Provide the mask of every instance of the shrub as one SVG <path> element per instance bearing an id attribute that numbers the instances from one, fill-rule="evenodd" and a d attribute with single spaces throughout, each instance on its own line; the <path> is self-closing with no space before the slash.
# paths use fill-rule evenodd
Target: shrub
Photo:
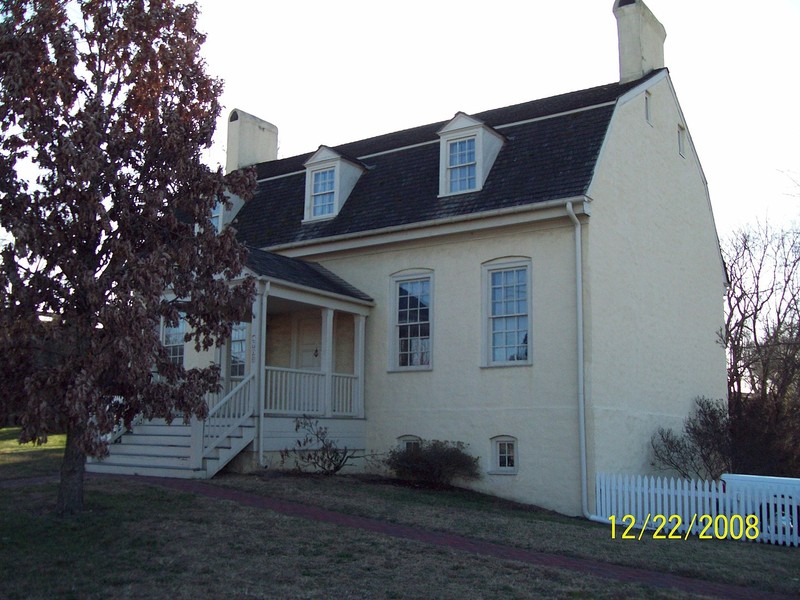
<path id="1" fill-rule="evenodd" d="M 462 442 L 434 441 L 425 441 L 390 451 L 385 462 L 398 478 L 438 485 L 449 485 L 454 478 L 469 479 L 478 479 L 480 475 L 478 468 L 478 458 L 472 456 L 465 451 L 466 446 Z"/>
<path id="2" fill-rule="evenodd" d="M 653 454 L 653 466 L 657 468 L 675 470 L 683 477 L 689 479 L 696 477 L 703 479 L 708 478 L 718 480 L 723 473 L 731 472 L 732 454 L 731 426 L 727 408 L 724 401 L 697 397 L 695 407 L 685 421 L 682 435 L 660 427 L 651 439 Z"/>
<path id="3" fill-rule="evenodd" d="M 340 471 L 352 459 L 357 457 L 356 450 L 350 450 L 346 447 L 339 448 L 336 441 L 328 437 L 327 427 L 321 426 L 317 420 L 304 415 L 295 419 L 295 431 L 304 431 L 303 437 L 295 442 L 295 446 L 280 451 L 282 467 L 288 460 L 293 460 L 295 470 L 299 472 L 310 471 L 327 475 L 333 475 Z"/>

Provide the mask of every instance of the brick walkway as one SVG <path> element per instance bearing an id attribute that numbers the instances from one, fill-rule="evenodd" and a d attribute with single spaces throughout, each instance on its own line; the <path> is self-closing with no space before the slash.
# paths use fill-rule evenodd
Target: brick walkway
<path id="1" fill-rule="evenodd" d="M 216 499 L 232 501 L 245 506 L 274 511 L 288 516 L 313 520 L 367 531 L 413 541 L 501 559 L 577 572 L 613 580 L 714 597 L 736 599 L 776 599 L 788 597 L 747 588 L 640 569 L 609 564 L 597 561 L 531 551 L 473 539 L 453 534 L 439 532 L 352 515 L 222 487 L 195 480 L 186 480 L 143 477 L 138 476 L 137 480 L 179 491 Z"/>

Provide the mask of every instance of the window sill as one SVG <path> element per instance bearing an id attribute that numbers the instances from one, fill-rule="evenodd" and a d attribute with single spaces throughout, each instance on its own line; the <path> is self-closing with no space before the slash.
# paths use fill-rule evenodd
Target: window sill
<path id="1" fill-rule="evenodd" d="M 334 219 L 337 216 L 334 214 L 329 215 L 314 217 L 305 218 L 300 222 L 303 224 L 317 222 L 322 221 L 326 221 Z"/>
<path id="2" fill-rule="evenodd" d="M 473 193 L 481 191 L 482 188 L 477 187 L 469 190 L 464 190 L 456 192 L 452 192 L 442 193 L 438 194 L 437 198 L 444 198 L 461 195 Z"/>
<path id="3" fill-rule="evenodd" d="M 518 469 L 496 469 L 488 471 L 489 475 L 513 476 L 518 474 Z"/>
<path id="4" fill-rule="evenodd" d="M 433 366 L 421 366 L 417 367 L 392 367 L 386 370 L 391 373 L 398 373 L 421 372 L 428 372 L 433 370 Z"/>
<path id="5" fill-rule="evenodd" d="M 511 367 L 529 367 L 533 365 L 532 361 L 512 361 L 514 362 L 500 363 L 482 364 L 481 368 L 489 369 Z"/>

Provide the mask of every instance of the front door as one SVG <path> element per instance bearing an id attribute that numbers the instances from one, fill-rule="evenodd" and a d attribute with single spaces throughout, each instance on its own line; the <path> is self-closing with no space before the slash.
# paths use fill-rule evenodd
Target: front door
<path id="1" fill-rule="evenodd" d="M 303 317 L 297 320 L 297 341 L 296 368 L 303 370 L 310 370 L 319 371 L 321 367 L 321 318 Z"/>

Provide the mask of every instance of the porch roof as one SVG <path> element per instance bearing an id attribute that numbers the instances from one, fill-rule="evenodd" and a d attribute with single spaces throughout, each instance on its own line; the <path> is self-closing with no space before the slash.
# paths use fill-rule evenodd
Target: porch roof
<path id="1" fill-rule="evenodd" d="M 371 297 L 350 284 L 318 263 L 280 255 L 270 252 L 250 247 L 246 266 L 256 274 L 315 289 L 322 291 L 345 296 L 368 302 L 374 301 Z"/>

